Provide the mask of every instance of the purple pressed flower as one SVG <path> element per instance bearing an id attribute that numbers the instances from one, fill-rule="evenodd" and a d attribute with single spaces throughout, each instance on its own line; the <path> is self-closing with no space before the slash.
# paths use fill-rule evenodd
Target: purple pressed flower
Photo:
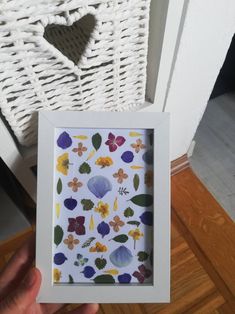
<path id="1" fill-rule="evenodd" d="M 74 232 L 78 235 L 84 235 L 85 233 L 85 225 L 84 227 L 85 217 L 83 216 L 79 216 L 75 218 L 68 218 L 68 221 L 69 223 L 67 231 L 70 232 Z"/>
<path id="2" fill-rule="evenodd" d="M 119 136 L 115 137 L 115 135 L 110 132 L 108 136 L 108 140 L 104 143 L 109 146 L 109 151 L 112 152 L 116 151 L 117 147 L 123 145 L 126 140 L 125 139 L 123 136 Z"/>

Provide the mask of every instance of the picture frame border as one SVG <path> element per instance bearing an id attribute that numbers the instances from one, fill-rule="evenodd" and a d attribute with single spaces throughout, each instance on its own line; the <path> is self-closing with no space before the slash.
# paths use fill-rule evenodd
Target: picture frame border
<path id="1" fill-rule="evenodd" d="M 139 112 L 126 112 L 62 111 L 39 111 L 39 118 L 38 144 L 37 211 L 36 246 L 36 267 L 42 272 L 42 283 L 36 302 L 45 303 L 157 303 L 170 301 L 170 165 L 169 142 L 169 113 Z M 56 128 L 88 128 L 96 130 L 100 128 L 111 129 L 153 129 L 154 133 L 154 187 L 153 194 L 154 198 L 153 211 L 153 261 L 156 266 L 153 270 L 153 284 L 89 284 L 85 283 L 63 284 L 54 284 L 52 276 L 53 252 L 53 213 L 54 197 L 52 192 L 54 184 L 54 142 L 54 132 Z"/>

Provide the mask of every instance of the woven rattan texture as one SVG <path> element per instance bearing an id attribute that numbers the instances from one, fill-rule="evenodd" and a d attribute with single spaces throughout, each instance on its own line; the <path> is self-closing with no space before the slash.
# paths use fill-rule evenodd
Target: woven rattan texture
<path id="1" fill-rule="evenodd" d="M 50 110 L 114 110 L 118 111 L 127 110 L 136 110 L 143 104 L 145 96 L 147 45 L 148 38 L 149 4 L 150 0 L 66 0 L 62 1 L 56 0 L 2 0 L 0 10 L 0 103 L 1 111 L 18 140 L 22 145 L 29 146 L 37 142 L 37 111 L 41 109 Z"/>

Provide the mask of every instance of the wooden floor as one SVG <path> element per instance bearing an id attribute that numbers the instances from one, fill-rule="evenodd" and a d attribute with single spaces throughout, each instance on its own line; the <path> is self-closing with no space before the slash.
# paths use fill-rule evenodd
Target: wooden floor
<path id="1" fill-rule="evenodd" d="M 171 304 L 101 304 L 99 314 L 126 314 L 130 313 L 141 314 L 166 313 L 167 314 L 175 313 L 226 314 L 235 314 L 235 225 L 215 200 L 209 193 L 189 168 L 188 168 L 173 176 L 172 181 L 172 221 L 171 244 Z M 2 267 L 11 254 L 8 249 L 11 251 L 23 241 L 25 235 L 21 235 L 20 241 L 13 241 L 11 245 L 3 245 L 1 250 L 5 255 L 0 258 L 0 267 Z M 67 312 L 64 310 L 59 313 Z"/>
<path id="2" fill-rule="evenodd" d="M 231 93 L 222 95 L 209 101 L 207 108 L 196 133 L 195 138 L 196 144 L 193 155 L 190 160 L 193 169 L 198 176 L 207 187 L 210 192 L 214 195 L 233 220 L 235 220 L 235 93 Z"/>

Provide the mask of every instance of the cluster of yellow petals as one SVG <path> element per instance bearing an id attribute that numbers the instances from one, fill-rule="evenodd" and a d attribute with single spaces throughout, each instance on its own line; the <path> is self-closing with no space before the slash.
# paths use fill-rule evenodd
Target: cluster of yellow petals
<path id="1" fill-rule="evenodd" d="M 54 267 L 53 274 L 54 282 L 59 282 L 61 277 L 61 271 L 59 269 L 55 268 Z"/>
<path id="2" fill-rule="evenodd" d="M 69 174 L 68 173 L 69 163 L 69 158 L 68 153 L 65 153 L 61 155 L 57 158 L 57 165 L 56 167 L 58 171 L 65 175 Z"/>
<path id="3" fill-rule="evenodd" d="M 96 242 L 95 246 L 92 247 L 88 250 L 91 252 L 106 252 L 107 250 L 107 246 L 104 245 L 99 242 Z"/>
<path id="4" fill-rule="evenodd" d="M 100 157 L 96 160 L 95 164 L 101 166 L 103 168 L 107 166 L 111 166 L 113 164 L 113 160 L 109 157 L 108 156 L 106 157 Z"/>
<path id="5" fill-rule="evenodd" d="M 135 240 L 139 240 L 144 234 L 139 230 L 141 229 L 137 228 L 133 230 L 130 230 L 128 234 L 129 235 Z"/>
<path id="6" fill-rule="evenodd" d="M 99 201 L 97 205 L 97 207 L 95 207 L 95 212 L 101 213 L 100 214 L 102 218 L 107 218 L 105 217 L 109 216 L 110 213 L 109 208 L 109 204 L 105 203 L 101 201 Z"/>

